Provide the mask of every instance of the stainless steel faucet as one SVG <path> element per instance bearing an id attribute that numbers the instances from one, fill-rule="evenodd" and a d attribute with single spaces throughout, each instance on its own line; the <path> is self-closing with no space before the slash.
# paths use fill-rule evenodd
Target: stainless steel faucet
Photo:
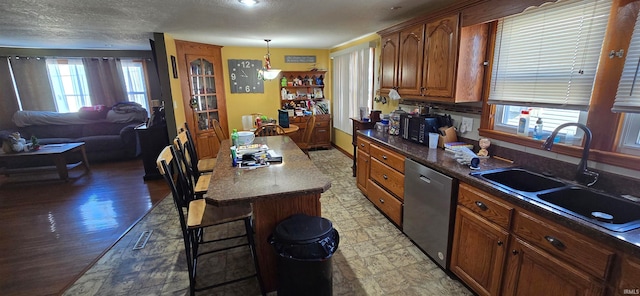
<path id="1" fill-rule="evenodd" d="M 557 127 L 546 140 L 542 146 L 543 149 L 550 151 L 553 145 L 554 140 L 558 132 L 564 128 L 568 126 L 575 126 L 583 130 L 585 134 L 585 141 L 581 160 L 578 165 L 576 177 L 576 181 L 587 186 L 591 186 L 597 182 L 599 175 L 597 172 L 592 171 L 588 170 L 587 165 L 588 156 L 589 152 L 592 133 L 589 128 L 585 125 L 580 123 L 566 123 Z"/>

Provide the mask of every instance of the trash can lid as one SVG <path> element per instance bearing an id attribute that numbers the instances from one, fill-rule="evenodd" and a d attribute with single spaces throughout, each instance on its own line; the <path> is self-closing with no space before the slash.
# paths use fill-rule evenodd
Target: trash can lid
<path id="1" fill-rule="evenodd" d="M 314 216 L 310 216 L 303 214 L 295 214 L 279 223 L 274 232 L 274 238 L 280 242 L 295 243 L 315 241 L 329 235 L 333 228 L 330 220 L 320 217 Z"/>

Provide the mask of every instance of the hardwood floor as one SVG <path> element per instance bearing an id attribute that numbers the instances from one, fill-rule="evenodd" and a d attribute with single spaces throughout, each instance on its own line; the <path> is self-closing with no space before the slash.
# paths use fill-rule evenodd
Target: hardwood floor
<path id="1" fill-rule="evenodd" d="M 82 166 L 70 170 L 68 182 L 60 181 L 55 170 L 0 177 L 0 295 L 44 295 L 59 294 L 78 277 L 157 203 L 170 192 L 163 179 L 143 181 L 144 169 L 140 159 L 129 161 L 91 164 L 91 172 L 86 173 Z"/>

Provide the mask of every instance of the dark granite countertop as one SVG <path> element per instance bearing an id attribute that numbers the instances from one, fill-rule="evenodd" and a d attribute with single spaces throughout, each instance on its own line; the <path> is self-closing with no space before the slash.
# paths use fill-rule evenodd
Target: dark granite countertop
<path id="1" fill-rule="evenodd" d="M 279 198 L 325 192 L 331 187 L 330 179 L 319 170 L 288 136 L 272 136 L 268 137 L 256 137 L 253 144 L 265 144 L 271 149 L 283 156 L 283 162 L 271 164 L 270 166 L 251 169 L 233 168 L 230 153 L 230 141 L 226 140 L 222 142 L 206 197 L 209 200 L 216 204 L 229 204 L 241 202 L 251 202 L 261 199 Z"/>
<path id="2" fill-rule="evenodd" d="M 373 143 L 380 144 L 426 166 L 457 179 L 472 186 L 476 187 L 519 207 L 532 212 L 614 248 L 636 257 L 640 257 L 640 229 L 623 232 L 616 232 L 605 229 L 525 197 L 492 184 L 469 174 L 472 172 L 511 167 L 515 167 L 515 165 L 504 161 L 492 158 L 480 159 L 480 170 L 471 170 L 468 166 L 460 164 L 453 158 L 453 154 L 442 149 L 430 149 L 426 146 L 405 140 L 398 136 L 391 136 L 387 133 L 380 133 L 374 130 L 359 130 L 358 134 L 371 139 Z"/>

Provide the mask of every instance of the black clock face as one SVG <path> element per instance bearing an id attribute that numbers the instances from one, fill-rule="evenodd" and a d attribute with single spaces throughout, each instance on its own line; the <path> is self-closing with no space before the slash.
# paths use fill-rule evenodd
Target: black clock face
<path id="1" fill-rule="evenodd" d="M 248 60 L 228 59 L 229 77 L 231 93 L 264 93 L 264 87 L 262 78 L 259 77 L 258 70 L 262 68 L 262 64 L 261 60 Z"/>

